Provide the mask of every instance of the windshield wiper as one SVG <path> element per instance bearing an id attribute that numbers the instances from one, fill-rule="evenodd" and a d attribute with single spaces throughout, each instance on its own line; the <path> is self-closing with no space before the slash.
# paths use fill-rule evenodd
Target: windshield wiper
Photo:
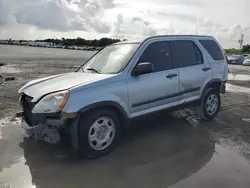
<path id="1" fill-rule="evenodd" d="M 93 68 L 89 68 L 86 70 L 97 72 L 95 73 L 101 74 L 101 72 L 100 71 Z"/>

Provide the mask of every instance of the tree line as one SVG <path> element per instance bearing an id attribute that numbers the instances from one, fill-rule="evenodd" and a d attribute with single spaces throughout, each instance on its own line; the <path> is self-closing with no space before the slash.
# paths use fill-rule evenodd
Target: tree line
<path id="1" fill-rule="evenodd" d="M 122 41 L 119 39 L 104 38 L 91 40 L 87 40 L 83 38 L 77 37 L 79 38 L 73 39 L 67 38 L 57 39 L 53 39 L 51 38 L 43 40 L 37 40 L 35 41 L 42 42 L 49 42 L 54 44 L 58 44 L 66 46 L 87 46 L 100 47 L 104 47 L 111 44 Z"/>
<path id="2" fill-rule="evenodd" d="M 87 46 L 100 47 L 104 47 L 111 44 L 122 41 L 119 39 L 103 38 L 99 39 L 89 40 L 82 38 L 79 37 L 75 39 L 66 38 L 58 39 L 52 39 L 38 40 L 36 41 L 45 42 L 49 42 L 55 44 L 60 44 L 66 46 Z M 239 54 L 250 53 L 250 46 L 248 43 L 247 45 L 243 45 L 243 46 L 241 50 L 233 48 L 231 49 L 225 49 L 225 52 L 228 54 Z M 124 40 L 126 40 L 125 38 Z"/>
<path id="3" fill-rule="evenodd" d="M 248 43 L 247 45 L 243 45 L 243 46 L 241 50 L 233 48 L 234 49 L 225 49 L 226 54 L 246 54 L 250 53 L 250 46 Z"/>
<path id="4" fill-rule="evenodd" d="M 120 39 L 104 38 L 99 39 L 89 40 L 82 38 L 79 37 L 74 39 L 70 38 L 64 38 L 58 39 L 50 38 L 43 40 L 35 40 L 38 42 L 47 42 L 52 43 L 56 45 L 69 46 L 83 46 L 100 47 L 104 47 L 111 44 L 122 41 Z M 233 48 L 231 49 L 225 49 L 226 54 L 241 54 L 250 53 L 250 45 L 248 44 L 243 46 L 241 50 Z M 21 40 L 19 42 L 27 42 L 29 41 Z M 11 44 L 12 39 L 9 39 L 9 44 Z M 123 39 L 123 41 L 125 40 L 127 39 Z"/>

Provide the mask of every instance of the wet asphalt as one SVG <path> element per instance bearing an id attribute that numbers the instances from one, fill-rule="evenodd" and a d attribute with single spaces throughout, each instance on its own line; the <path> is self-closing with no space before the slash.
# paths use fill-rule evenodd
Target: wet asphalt
<path id="1" fill-rule="evenodd" d="M 207 187 L 249 187 L 250 181 L 249 177 L 250 171 L 250 152 L 249 141 L 250 127 L 249 118 L 246 114 L 245 108 L 223 110 L 216 119 L 210 122 L 204 122 L 187 110 L 178 111 L 171 114 L 164 112 L 141 119 L 136 120 L 131 128 L 124 134 L 121 142 L 116 150 L 104 157 L 93 160 L 82 158 L 76 153 L 71 151 L 69 147 L 65 144 L 54 146 L 28 138 L 21 128 L 20 120 L 12 120 L 6 119 L 2 120 L 2 137 L 0 141 L 0 181 L 2 185 L 18 188 L 40 187 L 38 188 L 67 187 L 158 187 Z"/>
<path id="2" fill-rule="evenodd" d="M 6 103 L 10 100 L 14 101 L 17 97 L 14 90 L 8 93 L 9 97 L 4 98 L 6 107 L 0 112 L 6 112 L 6 116 L 1 115 L 0 122 L 0 188 L 66 188 L 70 187 L 103 188 L 160 188 L 164 187 L 179 188 L 235 188 L 250 188 L 250 84 L 239 81 L 229 81 L 227 94 L 222 96 L 222 107 L 218 116 L 212 121 L 208 122 L 202 121 L 189 109 L 185 109 L 170 113 L 165 111 L 133 120 L 131 126 L 123 135 L 119 146 L 111 153 L 101 158 L 93 159 L 82 158 L 65 143 L 54 146 L 28 138 L 22 129 L 20 119 L 13 118 L 14 110 L 12 103 Z M 232 69 L 236 72 L 244 69 L 238 67 Z M 20 84 L 20 80 L 11 83 Z"/>

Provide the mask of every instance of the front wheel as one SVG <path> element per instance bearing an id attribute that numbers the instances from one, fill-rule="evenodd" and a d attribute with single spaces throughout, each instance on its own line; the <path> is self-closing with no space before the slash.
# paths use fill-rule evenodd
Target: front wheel
<path id="1" fill-rule="evenodd" d="M 86 114 L 83 114 L 80 118 L 78 126 L 79 128 L 79 139 L 80 153 L 85 156 L 92 158 L 99 157 L 104 155 L 111 151 L 116 145 L 119 139 L 121 130 L 120 128 L 120 124 L 119 120 L 116 115 L 112 110 L 106 109 L 99 109 L 101 110 L 96 110 Z"/>

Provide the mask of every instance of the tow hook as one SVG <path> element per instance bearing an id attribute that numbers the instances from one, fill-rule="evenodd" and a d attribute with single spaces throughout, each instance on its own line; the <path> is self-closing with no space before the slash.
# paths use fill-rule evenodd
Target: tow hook
<path id="1" fill-rule="evenodd" d="M 22 112 L 17 112 L 16 115 L 17 118 L 20 118 L 24 116 L 24 113 Z"/>

